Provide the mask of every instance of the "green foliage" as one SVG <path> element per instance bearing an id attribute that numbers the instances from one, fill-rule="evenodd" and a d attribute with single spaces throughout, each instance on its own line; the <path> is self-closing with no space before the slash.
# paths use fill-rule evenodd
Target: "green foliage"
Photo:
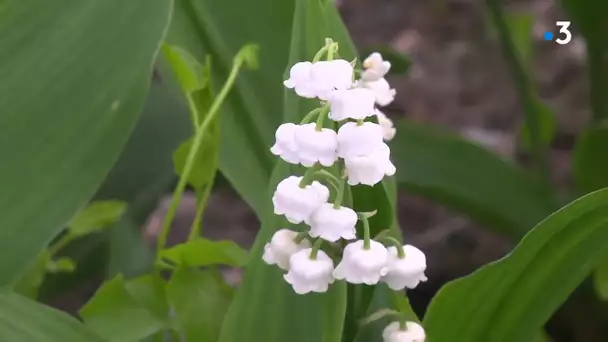
<path id="1" fill-rule="evenodd" d="M 531 231 L 507 258 L 483 267 L 469 276 L 456 280 L 442 288 L 431 304 L 424 321 L 429 340 L 436 342 L 451 341 L 455 335 L 465 341 L 531 341 L 553 312 L 599 263 L 607 255 L 608 225 L 605 214 L 608 207 L 608 188 L 584 196 L 550 216 Z"/>
<path id="2" fill-rule="evenodd" d="M 159 299 L 153 282 L 147 283 L 139 282 L 131 286 L 130 290 L 139 292 L 137 296 L 132 295 L 127 288 L 123 277 L 119 275 L 113 279 L 104 283 L 97 291 L 93 297 L 79 312 L 86 325 L 109 341 L 138 341 L 157 332 L 165 326 L 166 322 L 150 310 Z M 147 304 L 149 299 L 154 304 Z"/>
<path id="3" fill-rule="evenodd" d="M 26 2 L 12 1 L 5 4 L 0 15 L 0 39 L 3 43 L 3 51 L 0 55 L 0 89 L 10 89 L 10 96 L 3 96 L 0 105 L 0 154 L 2 158 L 0 203 L 3 210 L 0 220 L 2 231 L 0 246 L 0 285 L 14 282 L 34 260 L 46 244 L 58 233 L 62 226 L 92 195 L 116 160 L 137 119 L 149 86 L 151 66 L 168 23 L 170 3 L 162 0 L 125 2 L 116 0 L 85 2 L 35 0 Z"/>
<path id="4" fill-rule="evenodd" d="M 223 319 L 234 294 L 234 290 L 223 281 L 222 274 L 216 269 L 200 270 L 184 267 L 177 270 L 173 275 L 167 287 L 167 297 L 175 313 L 177 323 L 186 341 L 215 342 L 218 338 Z"/>
<path id="5" fill-rule="evenodd" d="M 514 166 L 491 152 L 475 144 L 436 128 L 408 121 L 396 122 L 397 134 L 391 143 L 393 160 L 397 168 L 397 181 L 409 191 L 415 194 L 424 196 L 465 214 L 479 222 L 486 224 L 489 228 L 519 240 L 529 229 L 553 211 L 557 206 L 550 194 L 550 188 L 545 184 L 536 181 Z"/>
<path id="6" fill-rule="evenodd" d="M 587 129 L 579 139 L 577 143 L 573 158 L 573 171 L 575 179 L 580 190 L 584 192 L 593 191 L 608 186 L 608 155 L 606 152 L 606 146 L 608 146 L 608 123 L 603 123 Z"/>
<path id="7" fill-rule="evenodd" d="M 76 341 L 99 342 L 108 342 L 89 330 L 76 319 L 65 313 L 55 310 L 16 294 L 3 290 L 0 293 L 0 340 L 5 341 L 34 341 L 57 342 Z"/>
<path id="8" fill-rule="evenodd" d="M 83 210 L 75 215 L 67 224 L 70 234 L 74 236 L 80 236 L 89 234 L 95 232 L 97 232 L 106 227 L 117 222 L 122 216 L 126 212 L 127 204 L 121 201 L 114 201 L 108 200 L 106 201 L 96 201 L 91 203 Z"/>
<path id="9" fill-rule="evenodd" d="M 248 252 L 240 247 L 234 241 L 215 241 L 199 238 L 162 251 L 161 256 L 178 265 L 201 266 L 207 266 L 221 264 L 236 267 L 242 267 L 248 262 Z"/>

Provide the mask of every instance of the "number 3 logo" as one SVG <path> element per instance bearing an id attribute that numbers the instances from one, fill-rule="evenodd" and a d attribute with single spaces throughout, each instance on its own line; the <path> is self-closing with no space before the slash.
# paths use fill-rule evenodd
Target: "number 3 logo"
<path id="1" fill-rule="evenodd" d="M 565 34 L 565 38 L 564 39 L 560 38 L 557 38 L 556 41 L 557 43 L 562 45 L 566 44 L 570 42 L 572 37 L 571 33 L 568 29 L 571 23 L 572 22 L 566 21 L 557 21 L 556 24 L 560 28 L 559 33 Z"/>

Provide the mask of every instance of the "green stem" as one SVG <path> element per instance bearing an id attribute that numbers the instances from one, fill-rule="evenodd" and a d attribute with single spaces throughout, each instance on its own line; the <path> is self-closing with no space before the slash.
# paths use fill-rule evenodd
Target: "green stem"
<path id="1" fill-rule="evenodd" d="M 307 170 L 301 180 L 299 186 L 302 188 L 304 188 L 312 183 L 313 178 L 316 172 L 320 170 L 322 166 L 318 163 L 315 163 L 311 168 L 307 169 Z"/>
<path id="2" fill-rule="evenodd" d="M 330 104 L 328 103 L 321 108 L 321 111 L 317 119 L 316 124 L 316 130 L 318 131 L 322 131 L 325 119 L 329 113 L 330 109 Z"/>
<path id="3" fill-rule="evenodd" d="M 512 73 L 520 99 L 524 107 L 525 119 L 530 135 L 530 142 L 532 153 L 534 157 L 538 174 L 543 179 L 548 180 L 550 175 L 546 144 L 542 140 L 540 119 L 538 113 L 538 108 L 536 96 L 531 82 L 528 77 L 524 63 L 518 54 L 502 8 L 499 0 L 486 0 L 493 22 L 497 29 L 498 35 L 503 46 L 503 51 Z"/>
<path id="4" fill-rule="evenodd" d="M 157 242 L 157 259 L 160 259 L 160 252 L 165 246 L 171 229 L 171 225 L 178 209 L 190 175 L 194 165 L 196 156 L 202 144 L 204 135 L 208 127 L 218 115 L 221 106 L 235 82 L 239 71 L 244 62 L 244 59 L 238 59 L 231 71 L 219 94 L 215 97 L 211 106 L 200 127 L 196 130 L 194 140 L 187 157 L 184 169 L 177 185 L 174 191 L 172 201 L 164 221 L 163 227 Z M 197 111 L 196 116 L 199 116 Z"/>
<path id="5" fill-rule="evenodd" d="M 337 52 L 338 48 L 338 43 L 334 42 L 329 46 L 327 54 L 327 61 L 332 61 L 334 58 L 334 54 Z"/>
<path id="6" fill-rule="evenodd" d="M 298 233 L 296 237 L 295 237 L 293 241 L 297 244 L 298 244 L 302 243 L 305 239 L 309 237 L 309 233 L 307 232 L 302 232 Z"/>
<path id="7" fill-rule="evenodd" d="M 346 180 L 347 179 L 343 178 L 340 181 L 338 191 L 333 205 L 334 209 L 340 209 L 343 200 L 346 184 Z"/>
<path id="8" fill-rule="evenodd" d="M 322 109 L 322 107 L 314 109 L 310 112 L 304 117 L 300 123 L 300 125 L 309 123 L 312 119 L 320 113 Z"/>
<path id="9" fill-rule="evenodd" d="M 198 110 L 192 96 L 193 93 L 188 93 L 186 97 L 192 121 L 195 128 L 195 129 L 199 127 L 200 123 L 199 124 L 199 119 Z"/>
<path id="10" fill-rule="evenodd" d="M 398 256 L 401 259 L 405 258 L 406 256 L 403 246 L 400 241 L 393 237 L 388 236 L 384 236 L 379 240 L 385 241 L 395 246 L 397 250 Z M 376 240 L 378 240 L 377 237 Z"/>
<path id="11" fill-rule="evenodd" d="M 62 236 L 59 240 L 48 248 L 48 251 L 51 256 L 54 256 L 62 249 L 77 238 L 78 237 L 72 234 L 68 231 L 67 233 Z"/>
<path id="12" fill-rule="evenodd" d="M 362 126 L 364 124 L 364 120 L 362 119 L 357 119 L 357 123 L 356 121 L 357 126 Z"/>
<path id="13" fill-rule="evenodd" d="M 200 199 L 197 195 L 197 206 L 196 215 L 190 230 L 188 241 L 191 241 L 201 236 L 202 232 L 202 221 L 205 210 L 211 193 L 212 185 L 214 181 L 214 175 L 211 180 L 204 188 L 200 197 Z"/>
<path id="14" fill-rule="evenodd" d="M 371 247 L 370 227 L 368 218 L 366 217 L 362 217 L 361 220 L 363 224 L 364 234 L 364 249 L 368 251 Z"/>
<path id="15" fill-rule="evenodd" d="M 323 242 L 323 239 L 319 238 L 314 242 L 314 243 L 312 247 L 312 252 L 311 250 L 310 259 L 312 260 L 316 260 L 318 253 Z"/>
<path id="16" fill-rule="evenodd" d="M 329 172 L 325 170 L 319 170 L 315 172 L 315 176 L 319 178 L 322 178 L 328 181 L 332 187 L 337 191 L 335 192 L 339 192 L 340 184 L 340 180 L 335 176 Z"/>

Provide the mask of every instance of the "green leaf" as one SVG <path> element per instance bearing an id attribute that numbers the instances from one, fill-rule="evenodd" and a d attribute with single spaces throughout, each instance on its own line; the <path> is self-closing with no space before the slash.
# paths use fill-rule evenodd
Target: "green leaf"
<path id="1" fill-rule="evenodd" d="M 512 37 L 513 43 L 517 52 L 520 56 L 522 61 L 527 64 L 530 62 L 531 55 L 533 44 L 533 32 L 532 32 L 534 21 L 534 16 L 523 13 L 506 13 L 505 20 Z"/>
<path id="2" fill-rule="evenodd" d="M 600 299 L 604 301 L 608 301 L 608 259 L 606 259 L 601 262 L 599 266 L 595 271 L 593 275 L 593 280 L 595 289 L 597 294 Z"/>
<path id="3" fill-rule="evenodd" d="M 156 274 L 148 274 L 135 279 L 130 280 L 124 285 L 127 291 L 135 301 L 144 307 L 162 321 L 167 321 L 169 316 L 169 306 L 165 289 L 166 281 Z"/>
<path id="4" fill-rule="evenodd" d="M 539 135 L 541 140 L 544 144 L 549 145 L 553 139 L 557 130 L 557 120 L 553 111 L 545 104 L 541 100 L 537 98 L 535 102 L 536 107 L 535 111 L 539 126 Z M 531 137 L 530 130 L 527 124 L 523 124 L 521 133 L 524 146 L 529 149 L 531 148 Z"/>
<path id="5" fill-rule="evenodd" d="M 123 277 L 119 275 L 101 286 L 95 294 L 79 312 L 86 325 L 96 332 L 110 341 L 137 341 L 153 334 L 165 327 L 165 323 L 148 310 L 148 308 L 137 301 L 126 289 Z"/>
<path id="6" fill-rule="evenodd" d="M 578 140 L 574 153 L 573 159 L 573 169 L 574 177 L 580 190 L 584 192 L 594 191 L 600 188 L 608 186 L 608 155 L 606 152 L 606 146 L 608 146 L 608 123 L 603 123 L 587 129 Z"/>
<path id="7" fill-rule="evenodd" d="M 237 267 L 242 267 L 248 262 L 248 252 L 232 241 L 213 241 L 202 238 L 190 241 L 184 243 L 162 251 L 161 256 L 177 264 L 182 264 L 192 266 L 208 266 L 222 264 Z"/>
<path id="8" fill-rule="evenodd" d="M 235 291 L 225 283 L 220 272 L 216 269 L 200 270 L 185 267 L 177 270 L 172 277 L 167 287 L 167 294 L 170 304 L 174 308 L 178 324 L 183 334 L 185 341 L 208 342 L 213 342 L 217 341 L 224 316 L 227 311 Z"/>
<path id="9" fill-rule="evenodd" d="M 3 43 L 0 59 L 0 87 L 6 95 L 0 101 L 0 152 L 2 156 L 0 206 L 4 209 L 0 219 L 2 230 L 0 238 L 0 284 L 12 283 L 33 263 L 38 254 L 80 207 L 88 201 L 117 158 L 137 119 L 149 86 L 151 67 L 168 24 L 171 2 L 163 0 L 139 0 L 127 2 L 116 0 L 83 2 L 63 0 L 54 1 L 33 0 L 4 2 L 0 23 L 0 39 Z"/>
<path id="10" fill-rule="evenodd" d="M 490 342 L 507 341 L 532 341 L 552 314 L 567 297 L 608 254 L 608 188 L 582 197 L 548 217 L 527 234 L 512 252 L 501 260 L 485 266 L 468 276 L 454 281 L 443 287 L 431 303 L 424 321 L 429 341 L 435 342 L 452 341 L 455 335 L 463 341 L 486 341 Z"/>
<path id="11" fill-rule="evenodd" d="M 171 66 L 182 88 L 185 93 L 190 93 L 210 87 L 209 70 L 209 63 L 204 67 L 190 54 L 186 51 L 176 46 L 165 45 L 163 47 L 164 56 Z"/>
<path id="12" fill-rule="evenodd" d="M 197 152 L 195 159 L 195 163 L 189 177 L 188 182 L 190 185 L 198 189 L 205 187 L 211 187 L 214 178 L 217 171 L 218 145 L 218 132 L 215 134 L 204 134 L 203 139 L 202 146 Z M 174 154 L 174 162 L 177 174 L 181 175 L 185 166 L 186 162 L 193 141 L 192 137 L 182 144 L 181 144 Z M 217 119 L 215 122 L 219 122 Z"/>
<path id="13" fill-rule="evenodd" d="M 104 228 L 119 221 L 123 214 L 126 212 L 127 204 L 121 201 L 111 200 L 107 200 L 105 201 L 95 201 L 89 204 L 85 209 L 78 213 L 67 224 L 70 234 L 77 236 L 80 236 L 99 231 Z"/>
<path id="14" fill-rule="evenodd" d="M 36 299 L 38 296 L 38 291 L 44 280 L 46 274 L 48 262 L 51 260 L 51 256 L 48 250 L 44 250 L 37 258 L 35 262 L 14 286 L 13 290 L 17 293 L 32 299 Z"/>
<path id="15" fill-rule="evenodd" d="M 34 341 L 57 342 L 76 341 L 99 342 L 107 342 L 90 331 L 76 319 L 67 314 L 23 297 L 17 294 L 2 290 L 0 293 L 0 340 L 5 341 Z"/>
<path id="16" fill-rule="evenodd" d="M 517 239 L 524 235 L 529 229 L 553 211 L 558 206 L 550 194 L 549 187 L 535 181 L 521 170 L 489 151 L 471 142 L 433 127 L 404 120 L 396 123 L 397 134 L 390 144 L 392 159 L 397 169 L 396 179 L 399 185 L 404 187 L 411 193 L 429 198 L 464 214 L 496 231 Z"/>
<path id="17" fill-rule="evenodd" d="M 74 271 L 77 265 L 76 265 L 75 261 L 67 257 L 62 257 L 55 260 L 49 260 L 46 266 L 46 270 L 50 273 L 54 273 L 65 272 L 69 273 Z"/>

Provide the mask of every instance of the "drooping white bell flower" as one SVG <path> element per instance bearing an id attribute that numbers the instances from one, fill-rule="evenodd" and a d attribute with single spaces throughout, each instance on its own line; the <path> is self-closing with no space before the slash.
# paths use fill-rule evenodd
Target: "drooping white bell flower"
<path id="1" fill-rule="evenodd" d="M 292 164 L 299 164 L 299 160 L 297 152 L 297 146 L 295 142 L 295 138 L 294 133 L 298 126 L 292 123 L 286 123 L 279 126 L 275 134 L 275 143 L 270 150 L 273 154 L 278 156 L 285 161 Z"/>
<path id="2" fill-rule="evenodd" d="M 275 191 L 272 199 L 274 207 L 274 213 L 278 215 L 284 215 L 289 222 L 294 224 L 298 224 L 309 219 L 310 215 L 319 207 L 329 199 L 329 189 L 320 183 L 315 181 L 303 188 L 299 186 L 303 177 L 290 176 L 279 183 Z"/>
<path id="3" fill-rule="evenodd" d="M 297 147 L 297 152 L 298 158 L 301 164 L 306 167 L 311 167 L 317 162 L 326 167 L 332 166 L 338 158 L 337 153 L 338 142 L 336 132 L 330 129 L 324 128 L 320 131 L 316 131 L 316 123 L 309 123 L 296 127 L 294 134 L 294 140 Z"/>
<path id="4" fill-rule="evenodd" d="M 268 264 L 273 265 L 275 264 L 282 269 L 287 270 L 289 269 L 289 261 L 291 256 L 298 251 L 306 248 L 310 248 L 311 246 L 310 242 L 306 239 L 302 240 L 300 243 L 296 243 L 295 239 L 299 233 L 288 229 L 280 229 L 275 232 L 270 241 L 270 242 L 265 245 L 262 259 Z"/>
<path id="5" fill-rule="evenodd" d="M 361 155 L 349 156 L 344 159 L 348 177 L 347 181 L 350 186 L 361 184 L 372 186 L 379 182 L 386 176 L 393 176 L 397 170 L 390 160 L 390 149 L 387 144 L 382 143 L 381 147 L 372 153 L 367 155 Z"/>
<path id="6" fill-rule="evenodd" d="M 406 324 L 406 329 L 402 330 L 399 322 L 392 322 L 384 329 L 383 334 L 383 342 L 425 342 L 426 338 L 426 335 L 423 327 L 417 323 L 409 321 Z"/>
<path id="7" fill-rule="evenodd" d="M 335 209 L 332 203 L 325 203 L 312 213 L 309 222 L 311 228 L 309 233 L 311 237 L 319 237 L 330 242 L 334 242 L 342 238 L 348 240 L 352 240 L 356 238 L 356 229 L 355 227 L 358 220 L 357 213 L 350 208 L 341 206 L 339 209 Z"/>
<path id="8" fill-rule="evenodd" d="M 338 60 L 326 61 L 320 61 L 313 64 L 311 70 L 311 87 L 313 87 L 317 97 L 322 100 L 329 100 L 332 96 L 333 92 L 337 90 L 343 90 L 351 88 L 353 84 L 353 80 L 354 70 L 352 65 L 347 61 L 343 59 L 336 59 Z"/>
<path id="9" fill-rule="evenodd" d="M 291 285 L 297 294 L 305 294 L 311 292 L 326 292 L 330 284 L 334 283 L 334 278 L 332 274 L 334 267 L 332 259 L 320 249 L 315 259 L 310 258 L 312 250 L 310 247 L 299 251 L 293 254 L 290 259 L 290 267 L 288 273 L 284 275 L 284 279 Z"/>
<path id="10" fill-rule="evenodd" d="M 348 282 L 354 284 L 362 284 L 373 285 L 378 283 L 381 277 L 385 275 L 387 271 L 386 264 L 388 257 L 388 251 L 382 244 L 373 240 L 370 241 L 370 249 L 364 249 L 364 240 L 359 240 L 346 246 L 344 250 L 342 259 L 334 271 L 333 274 L 336 279 L 344 279 Z"/>
<path id="11" fill-rule="evenodd" d="M 331 111 L 329 115 L 330 119 L 337 121 L 341 121 L 349 118 L 357 120 L 365 119 L 366 117 L 374 115 L 374 103 L 376 99 L 376 95 L 372 90 L 365 88 L 354 88 L 352 89 L 335 91 L 331 99 Z"/>
<path id="12" fill-rule="evenodd" d="M 348 122 L 341 126 L 337 133 L 338 143 L 338 156 L 342 158 L 359 155 L 368 155 L 381 148 L 383 143 L 383 131 L 381 125 L 370 122 L 364 122 L 361 126 L 354 122 Z"/>
<path id="13" fill-rule="evenodd" d="M 384 113 L 377 109 L 376 109 L 375 113 L 377 117 L 379 125 L 381 126 L 382 130 L 383 140 L 385 141 L 389 141 L 393 139 L 396 134 L 396 129 L 392 120 L 385 115 Z"/>
<path id="14" fill-rule="evenodd" d="M 419 283 L 428 280 L 424 273 L 426 269 L 426 258 L 424 253 L 416 247 L 409 245 L 405 245 L 403 248 L 405 253 L 405 257 L 399 258 L 397 249 L 394 245 L 388 248 L 389 255 L 389 259 L 387 263 L 388 270 L 387 274 L 380 279 L 387 284 L 392 290 L 401 290 L 406 287 L 412 289 L 416 287 Z"/>
<path id="15" fill-rule="evenodd" d="M 307 98 L 315 98 L 317 95 L 311 79 L 312 73 L 312 68 L 313 64 L 307 61 L 305 62 L 300 62 L 296 63 L 291 67 L 290 71 L 290 75 L 289 79 L 285 80 L 284 84 L 286 88 L 293 89 L 299 96 Z"/>
<path id="16" fill-rule="evenodd" d="M 381 54 L 377 52 L 374 52 L 367 57 L 363 62 L 363 68 L 365 69 L 362 74 L 361 77 L 364 81 L 369 82 L 376 81 L 384 77 L 389 71 L 391 67 L 391 63 L 384 60 Z"/>
<path id="17" fill-rule="evenodd" d="M 375 102 L 380 106 L 386 106 L 393 102 L 395 98 L 396 94 L 396 90 L 390 87 L 389 82 L 384 78 L 371 82 L 359 82 L 358 86 L 371 90 L 374 94 L 375 98 Z"/>

